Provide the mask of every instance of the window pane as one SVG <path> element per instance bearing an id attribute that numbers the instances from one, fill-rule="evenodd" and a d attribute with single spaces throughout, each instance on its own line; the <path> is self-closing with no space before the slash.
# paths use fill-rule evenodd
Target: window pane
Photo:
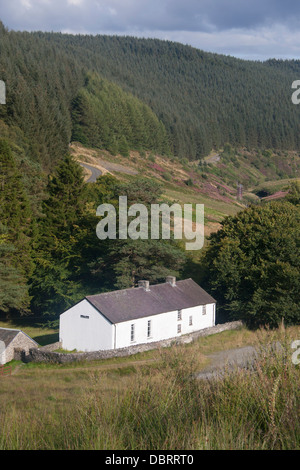
<path id="1" fill-rule="evenodd" d="M 133 324 L 131 324 L 131 341 L 134 341 L 135 328 L 134 330 L 135 325 Z"/>

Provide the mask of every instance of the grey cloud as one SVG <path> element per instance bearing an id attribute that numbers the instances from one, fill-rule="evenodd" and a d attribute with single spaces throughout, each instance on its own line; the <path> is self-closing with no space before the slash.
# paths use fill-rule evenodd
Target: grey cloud
<path id="1" fill-rule="evenodd" d="M 298 50 L 294 45 L 293 36 L 298 38 L 300 22 L 300 3 L 296 0 L 227 0 L 9 0 L 0 0 L 1 19 L 9 29 L 24 30 L 60 31 L 65 32 L 91 34 L 124 34 L 147 37 L 156 37 L 185 43 L 207 50 L 235 55 L 241 55 L 237 52 L 244 50 L 244 55 L 269 56 L 289 56 L 289 48 L 297 56 Z M 263 35 L 263 41 L 258 40 L 259 34 Z"/>
<path id="2" fill-rule="evenodd" d="M 224 30 L 235 28 L 254 28 L 270 23 L 283 22 L 292 26 L 299 23 L 294 20 L 300 17 L 300 3 L 294 0 L 264 0 L 225 0 L 92 0 L 9 0 L 1 0 L 1 18 L 9 28 L 26 29 L 60 30 L 71 28 L 78 31 L 83 30 L 93 33 L 116 30 L 120 31 L 135 30 L 195 31 Z"/>

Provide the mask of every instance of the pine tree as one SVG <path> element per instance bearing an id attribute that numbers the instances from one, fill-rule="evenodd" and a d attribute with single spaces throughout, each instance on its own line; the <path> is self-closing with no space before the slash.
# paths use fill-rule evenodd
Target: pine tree
<path id="1" fill-rule="evenodd" d="M 44 202 L 43 207 L 43 211 L 45 215 L 45 219 L 42 224 L 50 237 L 55 234 L 60 234 L 60 238 L 69 237 L 74 232 L 74 227 L 82 215 L 84 210 L 84 200 L 83 196 L 85 188 L 83 173 L 82 169 L 78 163 L 74 161 L 70 155 L 67 155 L 60 163 L 57 167 L 53 176 L 50 176 L 47 189 L 49 196 Z"/>
<path id="2" fill-rule="evenodd" d="M 29 300 L 26 280 L 19 270 L 14 266 L 13 259 L 15 248 L 9 241 L 9 237 L 7 228 L 4 225 L 0 224 L 0 302 L 0 313 L 7 315 L 12 311 L 17 311 L 23 313 L 27 313 L 28 311 Z"/>
<path id="3" fill-rule="evenodd" d="M 8 229 L 7 240 L 15 247 L 11 254 L 11 259 L 12 265 L 24 275 L 25 279 L 30 275 L 32 269 L 31 248 L 32 224 L 32 214 L 27 195 L 25 191 L 20 172 L 18 170 L 8 141 L 4 139 L 0 139 L 0 221 Z"/>
<path id="4" fill-rule="evenodd" d="M 26 230 L 28 226 L 28 220 L 31 216 L 29 204 L 22 181 L 22 177 L 16 166 L 16 164 L 8 141 L 4 139 L 0 139 L 0 217 L 3 224 L 10 225 L 8 226 L 15 231 Z"/>
<path id="5" fill-rule="evenodd" d="M 43 202 L 44 218 L 39 221 L 38 238 L 35 244 L 35 270 L 32 277 L 30 293 L 33 297 L 32 308 L 37 313 L 56 318 L 68 306 L 77 299 L 81 287 L 76 276 L 80 265 L 80 251 L 79 242 L 81 235 L 81 220 L 84 214 L 85 202 L 85 186 L 81 167 L 68 154 L 58 166 L 54 175 L 49 178 L 48 189 L 49 197 Z"/>

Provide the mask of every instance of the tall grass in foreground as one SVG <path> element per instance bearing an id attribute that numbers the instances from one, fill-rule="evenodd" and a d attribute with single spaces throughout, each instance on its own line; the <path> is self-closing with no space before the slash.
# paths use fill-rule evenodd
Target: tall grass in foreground
<path id="1" fill-rule="evenodd" d="M 250 369 L 226 370 L 221 378 L 202 380 L 195 378 L 193 362 L 189 348 L 179 346 L 162 351 L 160 364 L 154 368 L 142 368 L 138 371 L 131 372 L 129 385 L 124 389 L 113 388 L 107 393 L 103 393 L 103 376 L 95 369 L 89 376 L 90 385 L 75 402 L 73 408 L 59 409 L 51 414 L 46 413 L 37 420 L 30 412 L 25 416 L 19 411 L 1 415 L 0 449 L 117 449 L 140 450 L 245 449 L 300 449 L 300 375 L 299 366 L 292 363 L 291 340 L 284 331 L 277 336 L 268 335 L 264 341 L 270 343 L 275 339 L 280 341 L 282 348 L 266 348 L 262 342 L 257 360 Z"/>
<path id="2" fill-rule="evenodd" d="M 179 355 L 179 351 L 173 351 L 170 358 L 166 353 L 166 364 L 159 377 L 140 380 L 120 399 L 112 399 L 109 405 L 96 395 L 91 396 L 89 405 L 86 410 L 90 425 L 94 428 L 93 448 L 104 448 L 110 435 L 118 448 L 133 449 L 167 450 L 172 449 L 300 449 L 300 403 L 299 399 L 300 379 L 299 368 L 291 362 L 290 344 L 286 344 L 283 350 L 262 350 L 254 367 L 247 370 L 227 370 L 222 379 L 200 380 L 193 378 L 188 364 L 181 362 L 181 356 L 174 358 L 174 354 Z M 80 426 L 86 426 L 87 422 L 84 418 Z"/>

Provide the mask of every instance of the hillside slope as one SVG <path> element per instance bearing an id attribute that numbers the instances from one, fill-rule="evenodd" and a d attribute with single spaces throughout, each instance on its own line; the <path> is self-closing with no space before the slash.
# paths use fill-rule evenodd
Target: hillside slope
<path id="1" fill-rule="evenodd" d="M 208 155 L 212 149 L 218 149 L 228 142 L 235 146 L 252 148 L 294 150 L 300 148 L 299 121 L 298 107 L 291 103 L 291 82 L 299 77 L 300 61 L 269 61 L 264 63 L 252 62 L 204 52 L 191 47 L 166 41 L 125 37 L 71 35 L 56 33 L 32 33 L 8 31 L 0 24 L 1 53 L 0 58 L 1 79 L 7 84 L 7 105 L 0 110 L 0 117 L 6 125 L 17 128 L 24 136 L 27 156 L 49 171 L 67 149 L 72 136 L 72 104 L 84 86 L 87 73 L 92 72 L 119 86 L 124 91 L 136 97 L 154 113 L 155 119 L 163 125 L 167 135 L 167 144 L 171 154 L 192 160 Z M 155 125 L 150 140 L 157 135 Z M 138 132 L 143 135 L 143 125 Z"/>
<path id="2" fill-rule="evenodd" d="M 85 80 L 85 85 L 80 89 L 78 94 L 72 102 L 72 119 L 73 123 L 72 136 L 72 141 L 78 141 L 87 145 L 108 150 L 115 154 L 119 152 L 127 156 L 130 149 L 136 149 L 154 150 L 162 154 L 170 152 L 166 131 L 163 125 L 149 107 L 129 93 L 124 92 L 122 88 L 94 73 L 88 73 Z"/>
<path id="3" fill-rule="evenodd" d="M 264 148 L 299 149 L 299 135 L 298 131 L 299 117 L 298 108 L 291 103 L 291 82 L 299 77 L 300 69 L 300 61 L 270 61 L 263 63 L 248 61 L 206 52 L 190 47 L 167 41 L 126 37 L 92 36 L 76 36 L 56 34 L 37 34 L 36 37 L 44 39 L 55 46 L 80 60 L 85 67 L 90 68 L 134 94 L 148 105 L 163 122 L 169 134 L 172 151 L 175 155 L 192 159 L 202 156 L 213 148 L 217 148 L 228 142 L 234 145 Z"/>
<path id="4" fill-rule="evenodd" d="M 190 162 L 186 160 L 182 161 L 175 157 L 165 157 L 149 152 L 140 153 L 136 151 L 125 157 L 120 154 L 112 155 L 109 151 L 84 146 L 80 143 L 74 141 L 70 146 L 70 152 L 79 163 L 86 163 L 99 170 L 104 174 L 109 173 L 122 181 L 130 181 L 138 175 L 144 176 L 162 185 L 165 198 L 170 203 L 175 201 L 181 204 L 204 204 L 205 212 L 205 236 L 221 228 L 221 222 L 227 215 L 233 215 L 251 203 L 260 203 L 266 197 L 278 192 L 279 196 L 284 197 L 292 181 L 300 177 L 300 158 L 297 152 L 273 153 L 250 152 L 245 149 L 235 150 L 228 146 L 217 154 L 213 153 L 204 160 Z M 242 184 L 241 198 L 238 193 L 238 183 Z M 91 173 L 85 169 L 87 181 Z"/>

